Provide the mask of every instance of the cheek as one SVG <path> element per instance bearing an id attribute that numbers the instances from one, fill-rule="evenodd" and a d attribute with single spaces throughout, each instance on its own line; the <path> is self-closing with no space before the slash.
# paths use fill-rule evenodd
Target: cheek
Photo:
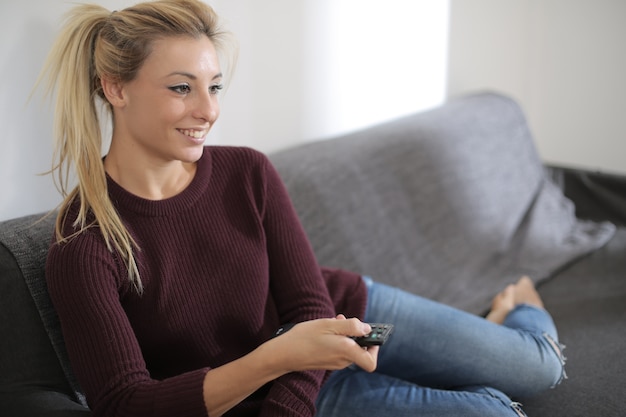
<path id="1" fill-rule="evenodd" d="M 160 107 L 160 115 L 163 120 L 166 120 L 171 122 L 175 122 L 185 117 L 188 111 L 186 104 L 183 100 L 172 100 L 162 104 Z"/>
<path id="2" fill-rule="evenodd" d="M 159 131 L 168 130 L 172 127 L 181 127 L 177 125 L 182 122 L 187 117 L 189 110 L 184 100 L 176 99 L 167 99 L 146 95 L 139 100 L 133 103 L 132 113 L 129 113 L 129 117 L 132 118 L 132 123 L 145 132 L 153 132 L 153 134 Z"/>

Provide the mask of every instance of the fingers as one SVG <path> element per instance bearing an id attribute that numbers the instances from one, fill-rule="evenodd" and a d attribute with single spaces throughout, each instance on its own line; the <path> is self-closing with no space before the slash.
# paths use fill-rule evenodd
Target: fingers
<path id="1" fill-rule="evenodd" d="M 374 372 L 377 366 L 377 361 L 379 350 L 379 346 L 372 346 L 365 349 L 359 348 L 360 352 L 356 357 L 354 363 L 358 366 L 364 370 L 368 372 Z"/>
<path id="2" fill-rule="evenodd" d="M 369 347 L 365 349 L 358 345 L 355 341 L 351 341 L 350 352 L 350 357 L 352 362 L 363 369 L 368 372 L 372 372 L 376 369 L 379 347 L 375 346 Z M 335 327 L 336 334 L 344 336 L 363 336 L 367 334 L 371 331 L 371 326 L 355 318 L 347 319 L 342 315 L 338 315 Z"/>
<path id="3" fill-rule="evenodd" d="M 367 334 L 371 331 L 370 325 L 359 320 L 355 318 L 347 319 L 342 315 L 340 313 L 335 321 L 331 324 L 331 328 L 334 333 L 338 335 L 351 336 L 363 336 Z"/>
<path id="4" fill-rule="evenodd" d="M 344 368 L 353 363 L 369 372 L 376 369 L 378 348 L 362 348 L 348 336 L 354 337 L 363 336 L 371 332 L 371 326 L 355 318 L 348 319 L 339 314 L 336 318 L 314 320 L 300 323 L 284 334 L 267 342 L 274 345 L 273 351 L 281 360 L 278 366 L 284 366 L 287 371 L 296 371 L 314 369 L 322 369 L 335 370 Z"/>

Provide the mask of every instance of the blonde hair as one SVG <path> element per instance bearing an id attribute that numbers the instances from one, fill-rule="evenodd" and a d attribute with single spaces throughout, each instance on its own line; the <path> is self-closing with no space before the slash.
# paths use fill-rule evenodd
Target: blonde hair
<path id="1" fill-rule="evenodd" d="M 104 76 L 114 81 L 124 83 L 133 80 L 148 55 L 155 40 L 172 36 L 208 37 L 220 53 L 224 53 L 230 33 L 221 30 L 217 16 L 211 7 L 198 0 L 160 0 L 138 4 L 120 11 L 111 12 L 98 5 L 80 5 L 73 8 L 66 17 L 63 28 L 50 53 L 38 82 L 47 78 L 47 94 L 56 93 L 54 134 L 56 138 L 52 169 L 57 186 L 64 197 L 57 216 L 55 233 L 57 242 L 62 243 L 92 226 L 98 226 L 109 250 L 118 252 L 127 266 L 129 279 L 140 294 L 143 289 L 134 252 L 139 249 L 122 221 L 107 192 L 106 176 L 102 160 L 102 130 L 99 118 L 99 104 L 103 104 L 108 116 L 112 121 L 112 111 L 103 93 L 100 80 Z M 69 209 L 78 197 L 80 204 L 78 216 L 73 223 L 75 233 L 65 237 L 63 229 Z M 74 168 L 78 185 L 69 192 L 71 168 Z M 89 223 L 90 212 L 96 220 Z M 234 67 L 234 54 L 230 60 Z"/>

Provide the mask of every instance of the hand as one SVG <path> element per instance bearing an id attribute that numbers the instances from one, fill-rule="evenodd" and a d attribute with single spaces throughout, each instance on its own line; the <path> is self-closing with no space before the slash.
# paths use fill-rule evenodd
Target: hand
<path id="1" fill-rule="evenodd" d="M 370 373 L 376 369 L 379 346 L 365 348 L 361 347 L 352 339 L 346 336 L 363 336 L 370 332 L 371 327 L 355 318 L 347 320 L 344 315 L 339 315 L 335 318 L 329 319 L 320 319 L 299 323 L 286 333 L 267 342 L 272 347 L 278 366 L 285 367 L 284 371 L 289 372 L 319 369 L 332 370 L 342 369 L 354 363 Z"/>

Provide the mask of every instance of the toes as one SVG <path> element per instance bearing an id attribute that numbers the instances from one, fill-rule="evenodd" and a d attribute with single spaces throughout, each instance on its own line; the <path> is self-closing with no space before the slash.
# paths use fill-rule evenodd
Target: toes
<path id="1" fill-rule="evenodd" d="M 498 293 L 494 299 L 494 303 L 496 302 L 499 304 L 511 304 L 511 306 L 514 302 L 515 292 L 515 285 L 513 284 L 508 284 L 499 294 Z"/>
<path id="2" fill-rule="evenodd" d="M 516 285 L 515 298 L 515 304 L 520 304 L 525 303 L 537 306 L 543 308 L 543 303 L 539 294 L 535 288 L 534 282 L 527 276 L 522 276 L 518 281 Z"/>
<path id="3" fill-rule="evenodd" d="M 530 277 L 526 276 L 521 276 L 523 277 L 520 277 L 517 283 L 517 285 L 527 286 L 534 287 L 534 283 Z"/>

